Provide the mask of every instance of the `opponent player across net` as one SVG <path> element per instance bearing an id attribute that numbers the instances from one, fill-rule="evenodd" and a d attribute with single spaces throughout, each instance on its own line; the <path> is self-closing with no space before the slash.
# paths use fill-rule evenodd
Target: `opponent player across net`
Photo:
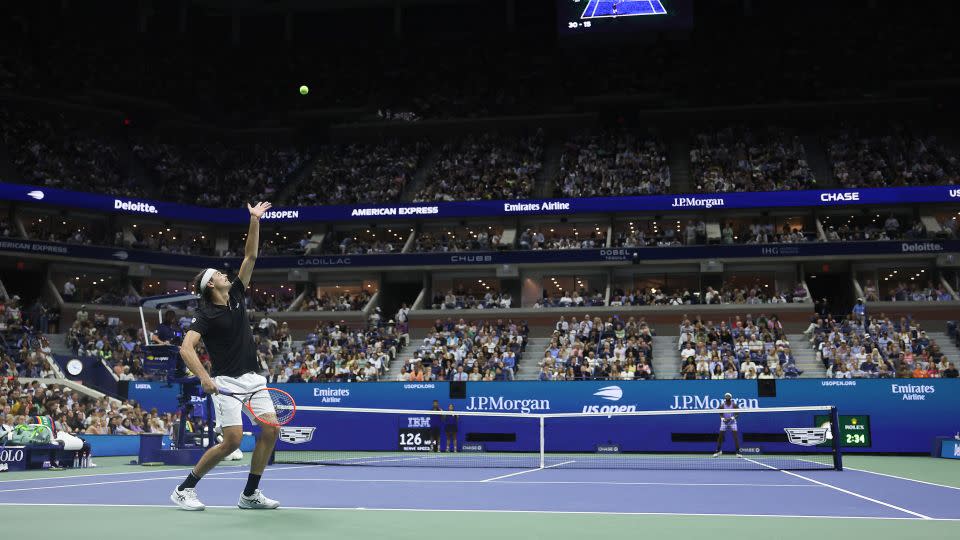
<path id="1" fill-rule="evenodd" d="M 252 457 L 248 480 L 237 504 L 240 509 L 276 509 L 280 503 L 266 497 L 259 489 L 260 480 L 279 434 L 277 411 L 268 392 L 258 392 L 267 385 L 258 358 L 246 311 L 244 293 L 249 284 L 258 253 L 259 220 L 272 205 L 268 202 L 261 202 L 254 206 L 248 205 L 250 220 L 243 260 L 236 279 L 232 283 L 224 273 L 210 267 L 197 275 L 194 284 L 200 298 L 199 307 L 181 346 L 180 353 L 187 367 L 199 378 L 204 391 L 213 398 L 217 425 L 223 433 L 223 441 L 208 449 L 185 480 L 171 492 L 170 500 L 185 510 L 202 510 L 206 507 L 197 496 L 196 485 L 204 475 L 239 447 L 242 436 L 243 400 L 220 394 L 221 390 L 238 395 L 251 394 L 248 413 L 261 429 Z M 207 373 L 194 350 L 201 338 L 209 354 L 212 366 L 211 373 Z"/>
<path id="2" fill-rule="evenodd" d="M 716 452 L 712 456 L 717 457 L 722 456 L 722 447 L 725 437 L 726 432 L 731 432 L 735 447 L 737 456 L 741 456 L 738 435 L 737 417 L 738 413 L 721 413 L 721 422 L 719 430 Z M 726 410 L 735 410 L 739 408 L 736 402 L 732 401 L 732 394 L 728 392 L 724 394 L 724 399 L 719 408 Z"/>

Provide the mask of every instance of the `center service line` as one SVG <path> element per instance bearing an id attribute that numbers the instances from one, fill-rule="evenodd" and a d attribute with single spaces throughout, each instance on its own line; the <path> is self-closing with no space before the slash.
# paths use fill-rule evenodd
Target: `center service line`
<path id="1" fill-rule="evenodd" d="M 515 476 L 528 473 L 550 468 L 556 467 L 576 462 L 572 460 L 551 465 L 541 468 L 537 468 L 508 474 L 487 479 L 482 480 L 481 482 L 489 482 L 501 479 Z"/>

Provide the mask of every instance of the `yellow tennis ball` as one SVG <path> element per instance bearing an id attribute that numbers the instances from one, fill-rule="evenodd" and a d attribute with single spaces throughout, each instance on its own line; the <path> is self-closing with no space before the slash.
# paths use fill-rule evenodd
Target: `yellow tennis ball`
<path id="1" fill-rule="evenodd" d="M 301 95 L 306 95 L 309 93 L 309 89 L 308 86 L 304 85 L 302 85 L 299 87 L 299 91 Z"/>

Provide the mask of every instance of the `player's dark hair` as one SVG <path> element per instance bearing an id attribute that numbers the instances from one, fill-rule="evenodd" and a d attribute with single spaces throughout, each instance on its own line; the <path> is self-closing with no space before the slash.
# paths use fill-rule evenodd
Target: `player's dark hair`
<path id="1" fill-rule="evenodd" d="M 202 305 L 210 302 L 210 288 L 202 288 L 201 283 L 203 276 L 206 271 L 206 269 L 203 270 L 194 277 L 193 283 L 196 294 L 200 297 L 199 302 Z"/>

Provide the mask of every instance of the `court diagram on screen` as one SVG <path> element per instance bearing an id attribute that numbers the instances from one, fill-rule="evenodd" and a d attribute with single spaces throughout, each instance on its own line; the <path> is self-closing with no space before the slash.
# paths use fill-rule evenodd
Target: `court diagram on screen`
<path id="1" fill-rule="evenodd" d="M 667 12 L 661 0 L 589 0 L 580 18 L 585 19 L 632 17 L 636 16 L 665 15 Z"/>

